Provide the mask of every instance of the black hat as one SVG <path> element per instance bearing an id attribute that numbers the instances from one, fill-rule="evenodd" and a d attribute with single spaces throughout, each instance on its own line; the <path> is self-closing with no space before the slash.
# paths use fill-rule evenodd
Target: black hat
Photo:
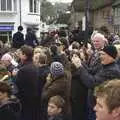
<path id="1" fill-rule="evenodd" d="M 109 55 L 110 56 L 114 58 L 114 60 L 117 56 L 117 50 L 115 46 L 109 45 L 107 46 L 106 46 L 101 50 L 103 51 Z"/>

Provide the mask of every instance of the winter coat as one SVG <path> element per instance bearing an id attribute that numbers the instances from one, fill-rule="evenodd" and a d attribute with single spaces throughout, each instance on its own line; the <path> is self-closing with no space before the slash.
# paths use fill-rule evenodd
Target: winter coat
<path id="1" fill-rule="evenodd" d="M 43 88 L 46 82 L 46 77 L 48 76 L 49 72 L 50 72 L 49 67 L 48 65 L 44 65 L 44 66 L 39 67 L 39 83 L 40 81 L 39 85 L 40 83 L 39 89 L 42 94 L 42 92 Z"/>
<path id="2" fill-rule="evenodd" d="M 15 99 L 10 99 L 0 104 L 0 120 L 19 120 L 20 118 L 20 114 L 22 106 L 21 105 L 20 101 L 18 99 L 14 98 Z"/>
<path id="3" fill-rule="evenodd" d="M 72 120 L 78 120 L 82 119 L 80 120 L 85 120 L 86 116 L 86 108 L 87 102 L 88 88 L 83 84 L 79 78 L 79 74 L 75 69 L 74 72 L 72 72 L 71 88 L 71 92 L 72 104 L 71 103 L 72 110 Z"/>
<path id="4" fill-rule="evenodd" d="M 93 98 L 93 89 L 98 85 L 107 80 L 110 80 L 118 78 L 119 80 L 120 76 L 120 70 L 118 65 L 114 62 L 113 63 L 106 65 L 102 65 L 102 68 L 98 71 L 100 72 L 98 72 L 94 75 L 90 74 L 84 67 L 80 67 L 78 71 L 79 75 L 79 78 L 84 85 L 89 89 L 88 94 L 89 103 L 91 106 L 92 107 L 93 107 L 95 103 L 93 102 L 95 102 Z"/>
<path id="5" fill-rule="evenodd" d="M 120 58 L 119 56 L 116 60 L 117 65 L 118 63 L 118 65 L 120 69 Z"/>
<path id="6" fill-rule="evenodd" d="M 39 88 L 41 88 L 42 87 L 39 80 L 39 69 L 30 62 L 26 63 L 23 67 L 22 66 L 18 72 L 16 79 L 16 82 L 15 82 L 18 88 L 18 93 L 17 95 L 21 102 L 23 107 L 22 106 L 22 110 L 21 119 L 24 120 L 39 120 L 40 118 L 40 109 L 41 99 L 40 101 L 41 97 L 41 93 Z"/>
<path id="7" fill-rule="evenodd" d="M 90 57 L 87 62 L 87 63 L 84 64 L 83 62 L 83 66 L 87 69 L 90 74 L 95 75 L 101 68 L 102 67 L 99 54 L 97 51 L 94 51 L 94 52 Z"/>
<path id="8" fill-rule="evenodd" d="M 18 31 L 19 32 L 16 32 L 13 36 L 13 48 L 17 48 L 18 50 L 23 44 L 24 46 L 24 37 L 23 33 L 22 33 Z"/>
<path id="9" fill-rule="evenodd" d="M 69 106 L 67 106 L 67 103 L 69 103 L 68 99 L 69 101 L 68 95 L 70 95 L 69 90 L 70 92 L 69 88 L 70 90 L 68 83 L 69 85 L 68 81 L 70 80 L 66 80 L 66 77 L 64 76 L 59 76 L 61 77 L 57 77 L 56 79 L 48 81 L 45 85 L 43 90 L 42 97 L 43 104 L 44 106 L 42 107 L 46 108 L 46 110 L 44 109 L 46 112 L 47 108 L 47 106 L 49 98 L 56 95 L 59 95 L 65 99 L 66 103 L 65 111 L 67 115 L 68 113 L 69 109 L 68 111 Z"/>
<path id="10" fill-rule="evenodd" d="M 33 32 L 28 32 L 26 35 L 25 40 L 25 44 L 29 45 L 33 47 L 37 47 L 35 46 L 39 45 L 39 43 L 37 39 L 37 38 Z"/>
<path id="11" fill-rule="evenodd" d="M 65 118 L 61 115 L 55 115 L 57 116 L 52 116 L 47 119 L 49 120 L 65 120 Z"/>

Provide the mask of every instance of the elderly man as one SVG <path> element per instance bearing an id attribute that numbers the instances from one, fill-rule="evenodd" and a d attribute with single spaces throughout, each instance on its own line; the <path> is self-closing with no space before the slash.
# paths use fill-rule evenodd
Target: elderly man
<path id="1" fill-rule="evenodd" d="M 86 113 L 85 111 L 86 107 L 87 103 L 86 105 L 88 91 L 86 90 L 88 90 L 86 86 L 79 80 L 79 71 L 77 74 L 75 70 L 74 71 L 73 73 L 72 71 L 72 84 L 71 88 L 72 100 L 72 117 L 73 117 L 72 119 L 78 120 L 82 119 L 82 120 L 86 119 Z M 96 33 L 92 38 L 92 43 L 94 50 L 93 50 L 91 55 L 89 57 L 88 61 L 83 63 L 82 64 L 82 65 L 87 71 L 89 73 L 92 75 L 94 75 L 100 70 L 102 66 L 101 65 L 99 52 L 105 45 L 105 39 L 104 35 L 100 34 L 101 33 Z M 90 114 L 93 112 L 91 112 L 92 110 L 89 110 L 90 116 L 95 116 Z M 90 107 L 87 107 L 91 109 L 91 107 L 92 106 L 88 104 Z M 92 94 L 90 93 L 91 91 L 89 90 L 89 94 Z M 75 62 L 78 63 L 79 65 L 79 62 Z M 76 58 L 75 61 L 77 60 Z M 81 98 L 81 102 L 80 100 Z M 93 109 L 93 106 L 92 107 Z"/>
<path id="2" fill-rule="evenodd" d="M 116 78 L 116 80 L 112 80 L 104 83 L 98 86 L 95 90 L 96 102 L 96 107 L 95 105 L 94 109 L 96 113 L 96 120 L 120 120 L 120 79 L 117 80 Z"/>
<path id="3" fill-rule="evenodd" d="M 101 34 L 101 33 L 97 33 L 93 36 L 92 40 L 93 50 L 94 48 L 93 53 L 91 56 L 90 55 L 88 60 L 87 63 L 83 64 L 87 69 L 89 72 L 90 73 L 94 75 L 95 73 L 96 75 L 96 73 L 101 67 L 100 60 L 99 51 L 103 48 L 104 48 L 105 45 L 107 41 L 106 40 L 104 36 L 104 35 Z"/>
<path id="4" fill-rule="evenodd" d="M 93 107 L 95 103 L 93 97 L 93 91 L 94 87 L 107 80 L 115 79 L 116 78 L 120 78 L 120 71 L 119 67 L 115 62 L 115 60 L 117 56 L 117 51 L 115 47 L 113 46 L 105 46 L 100 53 L 100 56 L 101 68 L 94 75 L 90 73 L 89 72 L 81 63 L 81 61 L 77 56 L 73 56 L 72 61 L 75 66 L 76 66 L 77 70 L 76 72 L 79 74 L 79 78 L 82 83 L 89 89 L 88 94 L 88 96 L 89 108 L 93 108 Z M 92 113 L 92 112 L 93 111 L 89 112 Z M 93 117 L 92 119 L 94 119 Z"/>

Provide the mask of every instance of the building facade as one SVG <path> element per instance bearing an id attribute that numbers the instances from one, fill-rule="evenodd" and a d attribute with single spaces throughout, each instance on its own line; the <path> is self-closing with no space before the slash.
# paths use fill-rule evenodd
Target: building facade
<path id="1" fill-rule="evenodd" d="M 96 28 L 100 28 L 102 26 L 107 26 L 107 28 L 111 31 L 109 32 L 113 32 L 114 31 L 113 26 L 113 12 L 112 5 L 108 5 L 108 6 L 103 7 L 99 9 L 93 10 L 92 15 L 92 23 L 95 29 Z"/>
<path id="2" fill-rule="evenodd" d="M 88 16 L 89 25 L 93 27 L 94 28 L 98 28 L 102 26 L 107 26 L 111 33 L 112 32 L 114 31 L 114 21 L 113 19 L 114 15 L 112 6 L 113 2 L 113 0 L 89 0 L 89 18 Z M 71 8 L 72 8 L 71 10 L 73 11 L 74 10 L 71 15 L 71 19 L 72 17 L 71 22 L 72 26 L 75 26 L 73 20 L 80 21 L 85 15 L 85 4 L 86 6 L 85 0 L 74 0 L 72 3 Z M 76 16 L 73 14 L 77 13 L 77 15 Z M 120 1 L 120 0 L 117 0 L 119 1 Z"/>
<path id="3" fill-rule="evenodd" d="M 12 39 L 12 35 L 17 31 L 17 27 L 20 25 L 22 25 L 24 29 L 23 32 L 25 35 L 26 33 L 26 29 L 29 27 L 31 27 L 36 30 L 37 37 L 39 37 L 40 29 L 40 0 L 0 0 L 0 40 L 4 41 L 5 42 L 9 41 L 8 42 Z"/>
<path id="4" fill-rule="evenodd" d="M 116 0 L 114 4 L 113 3 L 114 16 L 114 32 L 120 34 L 120 0 Z"/>

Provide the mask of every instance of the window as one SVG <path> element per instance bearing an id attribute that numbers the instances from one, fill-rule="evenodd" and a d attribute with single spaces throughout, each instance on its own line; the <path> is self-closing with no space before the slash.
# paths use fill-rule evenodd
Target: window
<path id="1" fill-rule="evenodd" d="M 1 11 L 6 11 L 6 0 L 1 0 Z"/>
<path id="2" fill-rule="evenodd" d="M 30 0 L 30 12 L 33 13 L 39 13 L 39 0 Z"/>
<path id="3" fill-rule="evenodd" d="M 17 6 L 16 0 L 0 0 L 0 11 L 11 11 L 12 12 L 17 10 L 16 7 L 17 9 L 16 5 Z"/>
<path id="4" fill-rule="evenodd" d="M 115 17 L 116 17 L 120 16 L 120 8 L 118 7 L 114 9 L 114 11 Z"/>

